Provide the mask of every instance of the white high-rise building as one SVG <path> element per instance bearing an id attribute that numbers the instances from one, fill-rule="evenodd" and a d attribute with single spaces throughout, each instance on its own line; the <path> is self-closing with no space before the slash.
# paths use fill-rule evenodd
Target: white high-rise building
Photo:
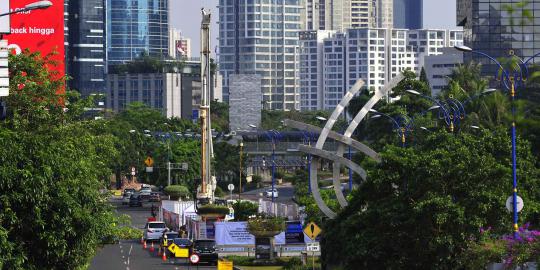
<path id="1" fill-rule="evenodd" d="M 261 85 L 264 109 L 281 110 L 297 110 L 300 106 L 300 101 L 298 75 L 298 47 L 299 43 L 298 34 L 302 24 L 300 16 L 302 8 L 301 0 L 257 0 L 243 1 L 219 0 L 219 61 L 220 71 L 223 76 L 223 93 L 224 101 L 228 102 L 230 91 L 234 91 L 229 85 L 229 79 L 231 74 L 261 74 Z"/>
<path id="2" fill-rule="evenodd" d="M 419 30 L 372 28 L 360 28 L 358 29 L 350 29 L 345 32 L 329 31 L 309 31 L 301 32 L 300 85 L 302 95 L 301 110 L 329 110 L 335 107 L 349 88 L 359 79 L 364 80 L 366 89 L 371 91 L 379 89 L 404 70 L 410 70 L 419 73 L 423 63 L 424 55 L 437 55 L 442 53 L 442 48 L 460 44 L 460 38 L 463 34 L 458 30 Z"/>

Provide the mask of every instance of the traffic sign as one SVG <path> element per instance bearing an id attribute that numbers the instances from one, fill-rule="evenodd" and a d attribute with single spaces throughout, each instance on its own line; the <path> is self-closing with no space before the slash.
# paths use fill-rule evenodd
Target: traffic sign
<path id="1" fill-rule="evenodd" d="M 232 183 L 228 185 L 228 189 L 229 191 L 233 191 L 234 189 L 234 183 L 233 185 Z"/>
<path id="2" fill-rule="evenodd" d="M 199 256 L 196 254 L 192 254 L 189 258 L 190 262 L 193 264 L 197 264 L 199 261 Z"/>
<path id="3" fill-rule="evenodd" d="M 233 262 L 231 261 L 227 261 L 219 260 L 217 269 L 220 270 L 233 270 Z"/>
<path id="4" fill-rule="evenodd" d="M 311 222 L 304 228 L 304 232 L 307 236 L 313 240 L 320 234 L 322 230 L 313 222 Z"/>
<path id="5" fill-rule="evenodd" d="M 319 242 L 314 242 L 312 243 L 307 243 L 306 246 L 306 250 L 310 252 L 319 252 L 320 250 L 320 246 Z"/>
<path id="6" fill-rule="evenodd" d="M 172 253 L 175 254 L 176 249 L 180 248 L 174 243 L 172 243 L 168 246 L 168 250 Z"/>
<path id="7" fill-rule="evenodd" d="M 509 196 L 506 201 L 506 207 L 509 212 L 513 212 L 513 196 Z M 517 196 L 517 202 L 516 200 L 517 206 L 517 212 L 519 212 L 523 209 L 524 205 L 523 199 L 519 196 Z"/>
<path id="8" fill-rule="evenodd" d="M 149 156 L 148 156 L 145 161 L 144 160 L 146 166 L 149 167 L 153 167 L 154 162 L 152 158 Z"/>

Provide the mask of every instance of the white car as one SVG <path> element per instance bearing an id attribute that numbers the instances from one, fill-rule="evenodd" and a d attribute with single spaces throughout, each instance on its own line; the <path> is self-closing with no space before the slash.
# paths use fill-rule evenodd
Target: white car
<path id="1" fill-rule="evenodd" d="M 153 221 L 147 223 L 144 229 L 143 236 L 144 240 L 159 240 L 163 234 L 164 231 L 168 230 L 164 222 L 160 221 Z"/>
<path id="2" fill-rule="evenodd" d="M 266 191 L 266 197 L 268 198 L 275 197 L 273 198 L 278 198 L 278 193 L 277 189 L 270 189 Z"/>
<path id="3" fill-rule="evenodd" d="M 139 191 L 141 195 L 150 195 L 152 191 L 150 187 L 143 187 L 143 189 L 142 187 L 140 191 Z"/>

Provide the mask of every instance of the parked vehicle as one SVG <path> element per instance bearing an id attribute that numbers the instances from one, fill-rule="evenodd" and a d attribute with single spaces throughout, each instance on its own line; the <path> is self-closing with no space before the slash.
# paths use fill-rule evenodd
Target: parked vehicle
<path id="1" fill-rule="evenodd" d="M 189 258 L 189 257 L 192 253 L 190 252 L 192 252 L 191 248 L 193 244 L 191 240 L 187 238 L 175 238 L 173 241 L 175 245 L 177 245 L 179 249 L 176 249 L 174 254 L 168 253 L 172 254 L 169 256 L 176 258 Z"/>
<path id="2" fill-rule="evenodd" d="M 268 198 L 275 197 L 273 198 L 278 198 L 278 193 L 277 189 L 270 189 L 266 191 L 266 197 Z"/>
<path id="3" fill-rule="evenodd" d="M 125 190 L 124 188 L 123 195 L 124 196 L 127 194 L 131 195 L 132 194 L 136 192 L 135 189 L 131 188 L 126 188 Z"/>
<path id="4" fill-rule="evenodd" d="M 131 194 L 127 193 L 129 194 L 124 194 L 122 198 L 122 205 L 126 205 L 129 204 L 130 200 Z"/>
<path id="5" fill-rule="evenodd" d="M 159 202 L 161 201 L 161 197 L 159 193 L 153 192 L 152 192 L 149 197 L 148 200 L 150 202 Z"/>
<path id="6" fill-rule="evenodd" d="M 214 240 L 206 239 L 200 239 L 194 241 L 192 247 L 190 255 L 191 254 L 197 254 L 199 257 L 199 262 L 208 263 L 212 265 L 217 265 L 218 258 L 218 254 L 216 250 L 216 243 Z"/>
<path id="7" fill-rule="evenodd" d="M 151 188 L 147 186 L 144 187 L 143 186 L 139 192 L 142 194 L 146 194 L 150 195 L 152 192 Z"/>
<path id="8" fill-rule="evenodd" d="M 142 206 L 142 199 L 140 195 L 136 193 L 131 195 L 130 194 L 129 205 L 130 207 L 135 206 Z"/>
<path id="9" fill-rule="evenodd" d="M 145 226 L 143 234 L 143 238 L 146 240 L 159 240 L 165 231 L 168 231 L 168 229 L 163 221 L 154 221 L 152 222 L 148 222 Z"/>

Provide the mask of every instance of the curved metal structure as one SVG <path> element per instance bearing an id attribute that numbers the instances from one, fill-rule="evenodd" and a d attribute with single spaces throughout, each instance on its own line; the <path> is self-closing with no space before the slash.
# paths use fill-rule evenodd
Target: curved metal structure
<path id="1" fill-rule="evenodd" d="M 373 96 L 364 106 L 349 124 L 343 135 L 336 133 L 332 129 L 339 116 L 344 112 L 345 108 L 351 100 L 360 90 L 364 85 L 363 80 L 358 80 L 348 92 L 344 96 L 327 121 L 323 129 L 291 120 L 285 120 L 283 124 L 299 129 L 321 133 L 314 147 L 304 145 L 300 146 L 299 150 L 314 156 L 310 170 L 311 176 L 309 185 L 316 203 L 322 212 L 329 218 L 335 218 L 337 214 L 327 206 L 321 197 L 318 182 L 317 170 L 320 158 L 324 158 L 333 161 L 333 185 L 336 196 L 341 207 L 346 207 L 348 203 L 342 191 L 339 176 L 342 164 L 357 173 L 365 180 L 367 175 L 364 169 L 350 160 L 343 157 L 344 151 L 344 146 L 350 146 L 372 158 L 377 162 L 381 162 L 380 156 L 373 150 L 367 146 L 351 138 L 353 133 L 361 122 L 376 103 L 389 93 L 389 91 L 399 83 L 405 77 L 401 74 L 392 79 L 385 87 L 375 92 Z M 336 153 L 332 153 L 322 149 L 328 137 L 340 142 Z"/>

